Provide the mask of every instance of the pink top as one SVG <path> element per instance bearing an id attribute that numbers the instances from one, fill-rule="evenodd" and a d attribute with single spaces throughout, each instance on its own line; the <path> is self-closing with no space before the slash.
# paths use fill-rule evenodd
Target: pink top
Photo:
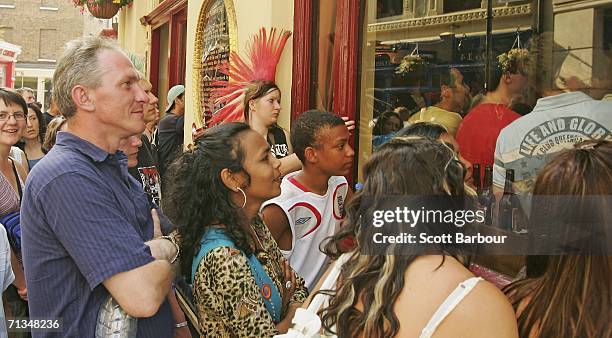
<path id="1" fill-rule="evenodd" d="M 12 212 L 19 211 L 20 209 L 20 199 L 18 193 L 14 189 L 11 184 L 8 180 L 4 175 L 0 174 L 0 216 L 4 216 Z M 24 186 L 22 179 L 17 175 L 19 180 L 22 187 Z"/>

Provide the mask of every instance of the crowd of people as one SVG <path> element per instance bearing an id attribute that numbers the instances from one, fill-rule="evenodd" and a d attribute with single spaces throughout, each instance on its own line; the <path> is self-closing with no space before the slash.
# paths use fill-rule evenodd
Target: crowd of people
<path id="1" fill-rule="evenodd" d="M 301 113 L 289 132 L 279 126 L 281 91 L 273 81 L 250 81 L 245 88 L 243 122 L 226 122 L 203 131 L 194 130 L 193 144 L 184 147 L 185 86 L 177 85 L 169 90 L 163 119 L 151 85 L 115 43 L 95 36 L 70 41 L 55 71 L 52 108 L 44 114 L 31 92 L 0 89 L 0 279 L 4 291 L 0 317 L 62 320 L 56 330 L 31 325 L 19 335 L 38 337 L 171 337 L 315 337 L 612 337 L 612 260 L 609 254 L 612 175 L 612 103 L 593 99 L 580 92 L 557 93 L 540 99 L 529 114 L 522 116 L 511 109 L 515 97 L 524 91 L 527 76 L 522 64 L 510 65 L 501 72 L 498 86 L 473 103 L 459 70 L 452 68 L 442 80 L 440 102 L 408 116 L 390 110 L 380 116 L 373 129 L 375 150 L 363 166 L 363 181 L 355 192 L 346 177 L 352 173 L 355 153 L 350 143 L 354 122 L 330 112 L 312 110 Z M 367 223 L 368 212 L 390 196 L 432 196 L 452 200 L 474 200 L 479 195 L 483 168 L 491 169 L 494 194 L 503 195 L 507 171 L 514 172 L 516 192 L 538 196 L 572 196 L 583 202 L 597 196 L 597 207 L 584 210 L 551 207 L 567 221 L 554 230 L 569 237 L 579 230 L 587 246 L 601 249 L 597 252 L 539 257 L 540 271 L 519 277 L 503 288 L 472 270 L 470 252 L 448 242 L 405 247 L 399 256 L 390 245 L 380 250 L 371 239 L 377 228 Z M 180 279 L 188 282 L 192 299 L 179 303 L 176 288 Z M 551 208 L 525 208 L 530 220 L 541 220 Z M 451 230 L 424 223 L 420 231 L 436 234 Z M 531 221 L 528 230 L 537 233 L 541 224 Z M 0 337 L 6 336 L 13 326 L 0 327 Z"/>

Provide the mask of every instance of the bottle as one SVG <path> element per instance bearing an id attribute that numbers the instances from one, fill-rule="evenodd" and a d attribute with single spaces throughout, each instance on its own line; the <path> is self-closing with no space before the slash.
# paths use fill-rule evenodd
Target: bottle
<path id="1" fill-rule="evenodd" d="M 522 217 L 521 216 L 522 212 L 519 199 L 513 190 L 514 176 L 514 169 L 507 169 L 506 174 L 504 192 L 502 197 L 499 202 L 499 226 L 505 230 L 519 232 L 520 230 Z"/>
<path id="2" fill-rule="evenodd" d="M 492 225 L 493 221 L 493 208 L 495 204 L 495 197 L 492 191 L 492 168 L 489 164 L 485 168 L 485 175 L 484 184 L 480 195 L 479 200 L 481 206 L 484 210 L 485 214 L 485 225 Z"/>
<path id="3" fill-rule="evenodd" d="M 474 186 L 476 189 L 477 195 L 480 195 L 482 188 L 481 190 L 481 185 L 480 164 L 476 163 L 477 164 L 473 164 L 473 173 L 472 177 Z"/>

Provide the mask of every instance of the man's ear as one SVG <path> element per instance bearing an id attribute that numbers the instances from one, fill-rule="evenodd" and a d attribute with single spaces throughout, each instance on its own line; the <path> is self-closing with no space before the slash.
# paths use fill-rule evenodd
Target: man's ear
<path id="1" fill-rule="evenodd" d="M 306 161 L 306 162 L 313 163 L 317 163 L 318 161 L 318 157 L 316 151 L 317 150 L 310 146 L 309 146 L 305 148 L 304 153 L 304 157 Z"/>
<path id="2" fill-rule="evenodd" d="M 71 92 L 71 96 L 73 101 L 78 109 L 86 111 L 91 112 L 95 110 L 95 102 L 91 98 L 89 89 L 81 85 L 77 85 L 72 88 Z"/>
<path id="3" fill-rule="evenodd" d="M 220 172 L 221 179 L 224 185 L 230 190 L 234 192 L 239 192 L 238 188 L 242 186 L 241 185 L 237 178 L 236 173 L 232 173 L 229 169 L 225 168 Z"/>

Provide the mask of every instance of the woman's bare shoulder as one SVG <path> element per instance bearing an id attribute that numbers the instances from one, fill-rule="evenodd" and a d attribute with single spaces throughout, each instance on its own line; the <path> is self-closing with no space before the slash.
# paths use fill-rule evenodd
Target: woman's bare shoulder
<path id="1" fill-rule="evenodd" d="M 457 306 L 440 325 L 437 330 L 436 337 L 517 337 L 516 321 L 512 307 L 504 294 L 491 283 L 484 281 L 479 281 L 474 288 Z M 421 256 L 414 261 L 406 271 L 406 286 L 400 295 L 399 304 L 406 306 L 406 313 L 413 312 L 411 321 L 416 320 L 413 324 L 422 329 L 444 301 L 460 283 L 474 276 L 462 263 L 452 257 L 445 257 L 442 264 L 442 256 Z"/>

